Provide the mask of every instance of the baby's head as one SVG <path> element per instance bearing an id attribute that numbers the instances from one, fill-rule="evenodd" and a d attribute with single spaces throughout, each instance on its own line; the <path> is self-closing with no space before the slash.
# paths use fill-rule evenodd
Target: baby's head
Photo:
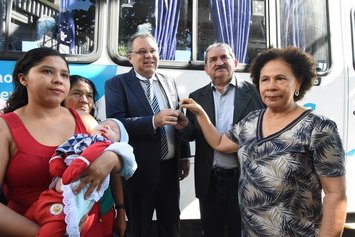
<path id="1" fill-rule="evenodd" d="M 92 135 L 101 135 L 105 137 L 111 141 L 112 142 L 124 141 L 128 142 L 128 135 L 126 130 L 123 125 L 119 120 L 111 118 L 104 120 L 101 124 L 94 128 L 91 134 Z"/>

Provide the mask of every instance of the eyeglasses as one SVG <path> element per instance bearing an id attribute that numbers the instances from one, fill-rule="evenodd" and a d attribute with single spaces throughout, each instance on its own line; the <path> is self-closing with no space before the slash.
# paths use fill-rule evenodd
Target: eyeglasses
<path id="1" fill-rule="evenodd" d="M 146 50 L 142 50 L 134 51 L 132 52 L 141 56 L 144 56 L 149 53 L 151 55 L 157 54 L 157 50 L 153 49 L 152 49 L 148 51 Z"/>

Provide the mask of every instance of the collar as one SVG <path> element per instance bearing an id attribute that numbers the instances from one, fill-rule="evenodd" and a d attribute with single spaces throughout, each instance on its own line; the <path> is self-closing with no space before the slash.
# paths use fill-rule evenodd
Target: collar
<path id="1" fill-rule="evenodd" d="M 147 78 L 141 75 L 136 71 L 134 70 L 135 73 L 137 78 L 143 81 L 148 80 L 157 80 L 156 75 L 155 77 L 155 73 L 151 78 Z"/>
<path id="2" fill-rule="evenodd" d="M 237 85 L 237 81 L 235 76 L 233 74 L 233 76 L 230 82 L 223 88 L 225 88 L 225 92 L 227 90 L 230 85 L 234 87 L 238 86 Z M 211 82 L 211 86 L 212 90 L 215 90 L 216 89 L 215 85 Z"/>

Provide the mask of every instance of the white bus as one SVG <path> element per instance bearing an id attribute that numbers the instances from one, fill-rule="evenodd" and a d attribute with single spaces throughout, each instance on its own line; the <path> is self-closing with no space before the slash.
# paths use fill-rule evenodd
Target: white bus
<path id="1" fill-rule="evenodd" d="M 65 55 L 70 63 L 71 74 L 80 74 L 93 80 L 97 88 L 99 95 L 97 102 L 99 109 L 98 118 L 105 118 L 104 99 L 104 81 L 117 74 L 127 72 L 131 67 L 126 57 L 128 38 L 138 30 L 149 30 L 158 40 L 161 63 L 158 71 L 175 77 L 181 99 L 191 92 L 211 81 L 203 70 L 203 58 L 206 47 L 213 42 L 222 41 L 231 45 L 239 62 L 237 73 L 241 79 L 249 80 L 248 65 L 258 52 L 266 48 L 293 45 L 310 52 L 315 58 L 318 64 L 318 80 L 313 88 L 300 103 L 336 121 L 343 140 L 347 164 L 348 221 L 352 222 L 355 205 L 355 107 L 355 0 L 190 0 L 0 0 L 0 98 L 6 100 L 12 92 L 12 72 L 16 59 L 31 48 L 44 46 L 55 48 Z M 190 176 L 181 183 L 181 219 L 187 221 L 199 219 L 198 203 L 195 199 L 192 168 Z M 190 144 L 194 152 L 194 143 Z"/>

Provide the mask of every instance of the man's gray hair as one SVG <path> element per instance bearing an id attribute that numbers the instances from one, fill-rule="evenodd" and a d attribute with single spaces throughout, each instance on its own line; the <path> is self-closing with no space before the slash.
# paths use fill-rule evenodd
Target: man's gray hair
<path id="1" fill-rule="evenodd" d="M 235 59 L 235 56 L 233 50 L 228 44 L 220 42 L 215 42 L 217 43 L 214 43 L 208 46 L 205 52 L 204 59 L 206 65 L 207 63 L 208 52 L 213 48 L 218 47 L 220 47 L 226 49 L 229 55 L 234 59 Z"/>
<path id="2" fill-rule="evenodd" d="M 137 32 L 131 36 L 130 39 L 130 40 L 127 45 L 128 48 L 128 52 L 131 53 L 132 53 L 133 49 L 132 46 L 135 39 L 140 38 L 151 38 L 155 43 L 157 46 L 157 42 L 153 35 L 148 32 Z"/>

